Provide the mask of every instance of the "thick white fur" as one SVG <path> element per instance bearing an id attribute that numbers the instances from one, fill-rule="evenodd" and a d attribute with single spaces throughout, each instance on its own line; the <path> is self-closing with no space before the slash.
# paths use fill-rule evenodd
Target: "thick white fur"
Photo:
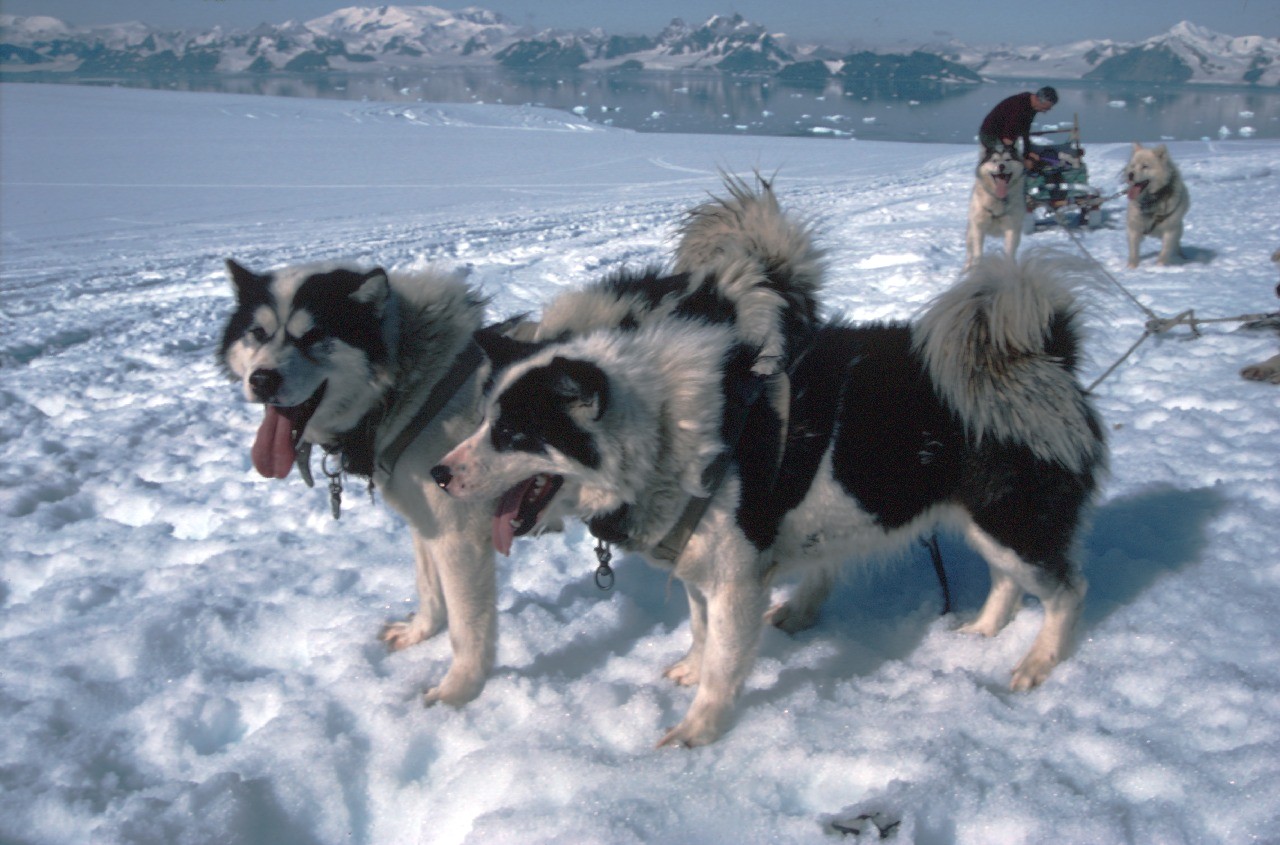
<path id="1" fill-rule="evenodd" d="M 1054 461 L 1075 472 L 1098 461 L 1098 444 L 1089 427 L 1089 409 L 1074 377 L 1044 350 L 1044 333 L 1054 312 L 1065 311 L 1075 316 L 1073 288 L 1096 283 L 1095 271 L 1088 263 L 1056 250 L 1036 250 L 1019 262 L 1005 256 L 989 256 L 971 268 L 961 282 L 936 298 L 913 328 L 914 343 L 924 358 L 936 390 L 952 406 L 978 444 L 987 438 L 1027 444 L 1042 460 Z"/>
<path id="2" fill-rule="evenodd" d="M 408 621 L 387 625 L 381 637 L 394 650 L 404 649 L 449 627 L 454 660 L 441 682 L 425 692 L 425 701 L 460 705 L 478 696 L 493 665 L 497 638 L 493 550 L 490 541 L 491 502 L 462 502 L 443 494 L 427 473 L 442 454 L 478 425 L 479 382 L 474 375 L 403 453 L 390 476 L 379 468 L 373 478 L 388 503 L 409 521 L 414 552 L 419 609 Z M 280 341 L 283 331 L 270 343 L 259 347 L 246 337 L 229 345 L 225 357 L 228 368 L 243 379 L 246 398 L 254 399 L 247 378 L 257 368 L 279 369 L 291 394 L 282 404 L 303 400 L 327 379 L 326 395 L 303 433 L 302 441 L 322 445 L 350 429 L 394 387 L 400 399 L 389 408 L 375 440 L 379 454 L 404 426 L 480 325 L 481 309 L 476 296 L 458 275 L 428 271 L 372 275 L 355 297 L 378 308 L 391 360 L 375 368 L 361 351 L 338 342 L 320 365 Z M 306 311 L 289 309 L 294 293 L 306 278 L 347 265 L 325 263 L 284 268 L 273 273 L 272 290 L 282 314 L 260 306 L 257 320 L 267 328 L 282 321 L 296 338 L 310 325 Z"/>
<path id="3" fill-rule="evenodd" d="M 1003 235 L 1005 254 L 1011 257 L 1015 255 L 1020 243 L 1026 210 L 1025 185 L 1025 168 L 1023 162 L 1007 148 L 1002 151 L 985 154 L 975 170 L 975 179 L 969 207 L 966 240 L 966 269 L 971 266 L 983 255 L 985 237 Z M 1009 174 L 1007 193 L 1002 197 L 997 194 L 996 174 Z"/>
<path id="4" fill-rule="evenodd" d="M 600 468 L 588 468 L 551 448 L 546 455 L 495 451 L 491 446 L 491 426 L 496 415 L 490 410 L 480 428 L 441 460 L 452 472 L 449 492 L 463 499 L 491 499 L 534 474 L 564 475 L 566 483 L 558 498 L 571 512 L 602 514 L 631 503 L 637 526 L 644 526 L 643 544 L 655 545 L 673 525 L 688 497 L 706 495 L 702 474 L 722 449 L 718 435 L 723 413 L 721 358 L 733 339 L 731 328 L 709 327 L 685 321 L 670 321 L 627 333 L 604 330 L 551 347 L 504 370 L 490 390 L 490 397 L 501 397 L 504 390 L 531 370 L 545 366 L 555 357 L 592 361 L 610 376 L 609 405 L 598 421 L 586 413 L 577 423 L 591 435 L 603 458 Z"/>
<path id="5" fill-rule="evenodd" d="M 1184 182 L 1165 145 L 1149 148 L 1135 142 L 1130 159 L 1124 170 L 1124 178 L 1129 186 L 1145 182 L 1145 187 L 1137 197 L 1129 200 L 1126 223 L 1128 246 L 1128 267 L 1138 267 L 1140 243 L 1144 237 L 1151 236 L 1161 239 L 1161 249 L 1157 260 L 1160 265 L 1168 265 L 1182 260 L 1181 240 L 1184 229 L 1184 218 L 1190 206 L 1190 197 Z"/>

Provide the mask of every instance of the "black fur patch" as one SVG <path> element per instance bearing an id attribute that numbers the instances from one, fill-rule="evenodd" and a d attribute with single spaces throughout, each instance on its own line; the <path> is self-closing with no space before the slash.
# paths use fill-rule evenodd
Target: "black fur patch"
<path id="1" fill-rule="evenodd" d="M 262 305 L 273 306 L 273 299 L 269 290 L 271 276 L 254 274 L 233 261 L 227 260 L 227 266 L 236 291 L 237 307 L 229 318 L 224 330 L 218 353 L 218 359 L 229 376 L 235 378 L 226 364 L 225 357 L 231 346 L 244 336 L 253 323 L 255 310 Z"/>
<path id="2" fill-rule="evenodd" d="M 674 313 L 680 317 L 715 324 L 736 322 L 736 310 L 733 304 L 721 295 L 716 278 L 709 274 L 698 287 L 681 300 Z"/>
<path id="3" fill-rule="evenodd" d="M 833 465 L 835 479 L 888 529 L 898 528 L 952 495 L 959 480 L 964 441 L 963 428 L 937 397 L 918 357 L 912 349 L 911 329 L 902 323 L 846 329 L 856 345 L 855 358 L 848 364 L 838 419 Z"/>
<path id="4" fill-rule="evenodd" d="M 339 340 L 363 352 L 373 365 L 388 362 L 389 352 L 385 344 L 377 305 L 358 301 L 351 298 L 370 277 L 383 271 L 376 270 L 366 274 L 340 269 L 310 276 L 300 285 L 291 304 L 294 311 L 305 310 L 310 314 L 323 337 Z"/>
<path id="5" fill-rule="evenodd" d="M 666 275 L 656 268 L 648 268 L 640 271 L 623 270 L 601 282 L 601 289 L 610 292 L 619 299 L 637 295 L 644 301 L 650 311 L 654 309 L 670 296 L 683 294 L 688 284 L 688 274 Z"/>
<path id="6" fill-rule="evenodd" d="M 597 405 L 596 414 L 601 414 L 608 404 L 608 388 L 606 376 L 594 364 L 557 357 L 547 365 L 532 369 L 521 376 L 498 397 L 498 410 L 491 427 L 491 442 L 498 451 L 524 451 L 542 454 L 550 446 L 586 466 L 597 469 L 600 465 L 601 456 L 591 435 L 578 425 L 570 411 L 574 405 L 594 401 Z"/>

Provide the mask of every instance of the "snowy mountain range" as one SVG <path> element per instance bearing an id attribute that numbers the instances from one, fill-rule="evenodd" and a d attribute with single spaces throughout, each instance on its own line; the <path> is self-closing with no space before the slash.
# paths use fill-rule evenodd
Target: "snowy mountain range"
<path id="1" fill-rule="evenodd" d="M 249 31 L 214 29 L 198 32 L 162 30 L 135 22 L 81 28 L 52 17 L 0 15 L 0 70 L 8 74 L 45 71 L 92 75 L 139 73 L 211 73 L 339 71 L 377 71 L 490 63 L 514 70 L 715 68 L 726 72 L 781 73 L 797 81 L 818 81 L 832 76 L 863 80 L 878 75 L 896 78 L 975 83 L 984 78 L 1088 79 L 1111 81 L 1280 85 L 1280 39 L 1260 36 L 1231 37 L 1185 22 L 1137 44 L 1098 39 L 1059 46 L 974 46 L 953 42 L 921 45 L 908 53 L 890 54 L 867 51 L 845 55 L 824 46 L 794 42 L 740 16 L 714 16 L 696 27 L 676 18 L 656 36 L 611 35 L 601 30 L 537 30 L 509 22 L 497 13 L 474 7 L 453 11 L 430 6 L 347 7 L 311 21 L 262 25 Z"/>

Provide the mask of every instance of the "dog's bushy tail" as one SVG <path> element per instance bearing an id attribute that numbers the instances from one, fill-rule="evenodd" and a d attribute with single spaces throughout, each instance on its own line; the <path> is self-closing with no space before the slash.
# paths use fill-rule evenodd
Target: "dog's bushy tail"
<path id="1" fill-rule="evenodd" d="M 783 211 L 773 190 L 772 181 L 756 173 L 754 186 L 740 177 L 724 174 L 725 196 L 715 196 L 689 211 L 681 228 L 675 258 L 675 271 L 689 273 L 721 269 L 737 265 L 744 259 L 754 263 L 764 276 L 764 283 L 788 301 L 791 309 L 816 314 L 818 293 L 822 287 L 825 267 L 824 254 L 814 243 L 812 228 L 809 224 Z"/>
<path id="2" fill-rule="evenodd" d="M 734 303 L 738 332 L 743 341 L 759 349 L 756 371 L 765 374 L 782 372 L 819 323 L 819 295 L 825 272 L 824 253 L 815 244 L 810 224 L 783 211 L 773 190 L 771 181 L 757 173 L 754 185 L 741 178 L 724 174 L 725 196 L 715 196 L 686 213 L 675 255 L 675 271 L 713 282 L 720 295 Z"/>
<path id="3" fill-rule="evenodd" d="M 937 391 L 962 421 L 970 438 L 979 446 L 988 441 L 1025 446 L 1040 460 L 1055 462 L 1075 472 L 1090 472 L 1105 460 L 1101 424 L 1076 376 L 1082 341 L 1076 290 L 1096 281 L 1087 263 L 1057 250 L 1030 251 L 1021 262 L 1001 255 L 986 256 L 967 271 L 958 284 L 935 299 L 914 329 L 914 344 Z"/>

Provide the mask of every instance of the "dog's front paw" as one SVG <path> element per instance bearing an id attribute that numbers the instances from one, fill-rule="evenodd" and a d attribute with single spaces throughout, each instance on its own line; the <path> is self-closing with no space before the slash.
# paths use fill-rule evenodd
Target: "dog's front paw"
<path id="1" fill-rule="evenodd" d="M 386 624 L 379 635 L 379 639 L 386 644 L 390 651 L 399 651 L 421 642 L 441 631 L 444 627 L 443 623 L 437 623 L 427 619 L 421 614 L 415 614 L 405 621 Z"/>
<path id="2" fill-rule="evenodd" d="M 990 638 L 995 636 L 999 633 L 1000 628 L 993 625 L 987 620 L 980 618 L 959 626 L 955 629 L 958 634 L 980 636 Z"/>
<path id="3" fill-rule="evenodd" d="M 483 689 L 485 677 L 471 675 L 450 670 L 438 686 L 428 689 L 423 696 L 423 704 L 428 707 L 439 703 L 459 707 L 475 699 Z"/>
<path id="4" fill-rule="evenodd" d="M 1042 684 L 1049 676 L 1054 668 L 1059 662 L 1058 654 L 1051 652 L 1043 652 L 1034 648 L 1014 669 L 1011 677 L 1010 690 L 1017 692 L 1028 691 Z"/>
<path id="5" fill-rule="evenodd" d="M 692 748 L 709 744 L 717 739 L 723 732 L 724 715 L 705 714 L 698 716 L 691 711 L 680 724 L 666 733 L 656 747 L 677 746 Z"/>
<path id="6" fill-rule="evenodd" d="M 665 670 L 664 676 L 680 686 L 692 686 L 699 683 L 700 673 L 700 662 L 691 654 L 673 664 Z"/>

